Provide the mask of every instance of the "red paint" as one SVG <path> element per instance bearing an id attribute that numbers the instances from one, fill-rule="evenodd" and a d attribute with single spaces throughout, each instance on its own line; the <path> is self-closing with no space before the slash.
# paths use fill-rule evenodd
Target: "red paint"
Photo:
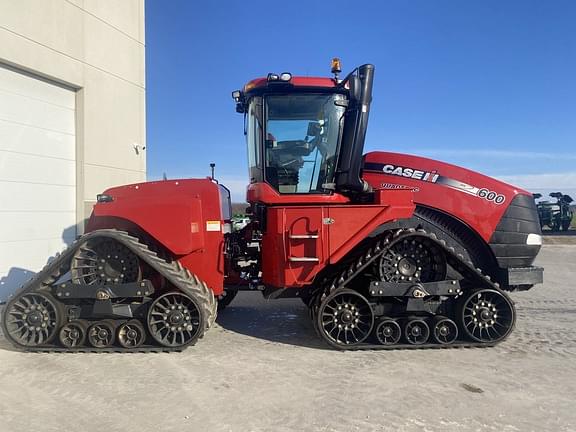
<path id="1" fill-rule="evenodd" d="M 135 234 L 139 232 L 148 234 L 161 244 L 179 260 L 184 266 L 199 277 L 218 295 L 223 291 L 224 261 L 223 255 L 224 239 L 222 231 L 207 231 L 207 221 L 218 221 L 222 224 L 222 218 L 218 185 L 207 179 L 186 179 L 141 183 L 108 189 L 104 193 L 113 197 L 113 202 L 96 204 L 87 226 L 87 232 L 103 228 L 111 228 L 124 229 Z"/>
<path id="2" fill-rule="evenodd" d="M 360 241 L 366 238 L 377 228 L 385 223 L 411 217 L 415 208 L 411 191 L 390 191 L 387 204 L 374 205 L 332 206 L 328 208 L 329 217 L 336 221 L 330 227 L 330 241 L 329 245 L 330 263 L 336 263 L 355 247 Z"/>
<path id="3" fill-rule="evenodd" d="M 295 76 L 288 82 L 285 84 L 291 84 L 296 87 L 309 87 L 332 88 L 336 87 L 337 84 L 334 79 L 330 78 L 322 77 L 299 77 Z M 248 82 L 244 87 L 243 92 L 247 93 L 256 89 L 267 86 L 268 82 L 267 78 L 257 78 Z M 272 83 L 284 83 L 281 81 L 276 81 Z"/>
<path id="4" fill-rule="evenodd" d="M 488 241 L 508 205 L 516 194 L 527 192 L 480 174 L 452 165 L 424 158 L 393 153 L 374 152 L 365 155 L 365 163 L 388 164 L 428 171 L 436 171 L 438 175 L 497 192 L 505 197 L 505 202 L 500 205 L 443 185 L 384 173 L 365 170 L 364 177 L 375 189 L 373 204 L 354 204 L 345 196 L 338 194 L 280 194 L 266 183 L 249 184 L 247 195 L 248 201 L 267 205 L 267 225 L 262 241 L 262 281 L 269 286 L 295 288 L 309 286 L 326 266 L 336 265 L 356 246 L 380 226 L 394 220 L 412 217 L 415 202 L 436 208 L 454 216 L 468 225 Z M 201 278 L 217 294 L 222 293 L 225 275 L 230 272 L 230 282 L 236 282 L 237 277 L 226 269 L 223 231 L 208 231 L 207 221 L 222 221 L 218 185 L 207 179 L 151 182 L 108 189 L 105 193 L 113 197 L 113 202 L 96 204 L 88 225 L 88 231 L 103 228 L 124 229 L 137 235 L 145 233 L 158 241 L 187 268 Z M 417 190 L 396 190 L 382 189 L 382 183 L 401 185 Z M 298 262 L 289 258 L 314 258 L 314 261 Z"/>
<path id="5" fill-rule="evenodd" d="M 505 196 L 505 201 L 499 205 L 487 200 L 444 185 L 388 174 L 381 172 L 364 171 L 363 178 L 374 188 L 381 188 L 383 183 L 406 186 L 418 189 L 414 194 L 414 202 L 438 209 L 462 221 L 474 230 L 488 243 L 497 225 L 512 199 L 518 194 L 531 194 L 526 191 L 473 171 L 454 165 L 426 158 L 410 155 L 386 152 L 372 152 L 365 155 L 365 163 L 390 164 L 396 166 L 408 167 L 428 172 L 435 171 L 441 176 L 447 177 L 480 188 L 485 188 Z"/>
<path id="6" fill-rule="evenodd" d="M 247 193 L 247 202 L 254 203 L 259 202 L 271 205 L 308 204 L 343 204 L 351 201 L 346 197 L 338 193 L 328 194 L 281 194 L 267 183 L 253 183 L 248 186 Z"/>
<path id="7" fill-rule="evenodd" d="M 264 283 L 276 287 L 302 287 L 313 283 L 318 273 L 328 265 L 337 263 L 360 242 L 381 225 L 400 218 L 408 218 L 412 215 L 414 208 L 411 191 L 387 191 L 387 204 L 355 205 L 291 206 L 269 207 L 267 211 L 267 225 L 262 244 L 262 270 Z M 316 258 L 317 262 L 294 262 L 289 258 Z M 311 236 L 311 238 L 297 238 L 303 236 Z"/>

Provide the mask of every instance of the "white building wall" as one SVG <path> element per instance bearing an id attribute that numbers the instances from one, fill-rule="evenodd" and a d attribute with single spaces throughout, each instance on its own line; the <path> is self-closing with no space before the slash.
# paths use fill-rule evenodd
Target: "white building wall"
<path id="1" fill-rule="evenodd" d="M 144 0 L 0 0 L 0 65 L 6 65 L 13 70 L 40 77 L 48 82 L 59 83 L 75 93 L 75 217 L 76 227 L 62 226 L 62 232 L 81 234 L 84 221 L 89 215 L 97 194 L 111 186 L 142 181 L 146 178 L 145 123 L 145 79 Z M 0 276 L 0 297 L 23 277 Z M 15 269 L 37 271 L 39 268 L 26 268 L 26 263 L 13 262 L 7 266 Z"/>

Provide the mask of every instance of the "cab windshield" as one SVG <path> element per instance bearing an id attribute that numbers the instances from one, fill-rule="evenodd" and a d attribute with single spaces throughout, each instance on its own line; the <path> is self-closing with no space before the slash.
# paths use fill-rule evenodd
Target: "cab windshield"
<path id="1" fill-rule="evenodd" d="M 336 104 L 338 100 L 342 100 L 344 96 L 335 94 L 291 94 L 289 95 L 270 95 L 265 98 L 264 109 L 265 115 L 264 164 L 266 181 L 281 193 L 320 193 L 334 189 L 334 172 L 337 161 L 338 145 L 340 138 L 342 121 L 345 108 Z"/>

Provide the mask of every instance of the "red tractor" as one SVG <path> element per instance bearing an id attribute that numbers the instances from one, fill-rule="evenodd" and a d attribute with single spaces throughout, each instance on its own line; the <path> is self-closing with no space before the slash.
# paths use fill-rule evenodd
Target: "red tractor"
<path id="1" fill-rule="evenodd" d="M 334 78 L 293 77 L 289 72 L 252 80 L 233 95 L 237 111 L 245 115 L 250 183 L 247 190 L 250 224 L 238 231 L 231 231 L 230 192 L 212 178 L 157 181 L 111 188 L 99 196 L 84 234 L 11 297 L 2 319 L 4 334 L 17 347 L 33 351 L 115 350 L 180 350 L 195 343 L 214 322 L 218 308 L 227 305 L 239 289 L 259 289 L 266 298 L 300 297 L 308 306 L 318 336 L 336 349 L 371 349 L 495 345 L 513 331 L 516 310 L 506 291 L 526 289 L 542 281 L 543 269 L 531 266 L 541 246 L 541 232 L 536 208 L 531 193 L 454 165 L 414 156 L 381 152 L 362 154 L 372 95 L 374 67 L 368 63 L 339 80 L 340 62 L 333 61 Z"/>

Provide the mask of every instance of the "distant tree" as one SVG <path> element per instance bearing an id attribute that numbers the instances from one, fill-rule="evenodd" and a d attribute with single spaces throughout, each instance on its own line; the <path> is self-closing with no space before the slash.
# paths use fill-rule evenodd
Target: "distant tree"
<path id="1" fill-rule="evenodd" d="M 245 216 L 246 212 L 246 207 L 249 205 L 246 203 L 232 203 L 232 212 L 234 216 L 239 215 L 240 217 Z"/>

